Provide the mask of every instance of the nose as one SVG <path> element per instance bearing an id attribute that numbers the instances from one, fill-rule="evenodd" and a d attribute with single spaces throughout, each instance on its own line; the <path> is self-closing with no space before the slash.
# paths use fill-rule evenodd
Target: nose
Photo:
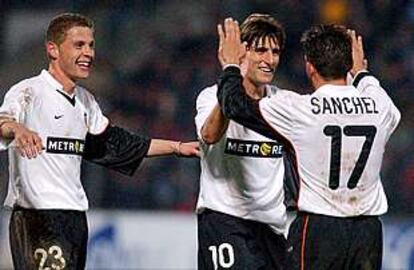
<path id="1" fill-rule="evenodd" d="M 272 65 L 272 66 L 276 64 L 278 56 L 278 55 L 273 53 L 273 52 L 269 50 L 270 51 L 267 51 L 264 55 L 264 60 L 267 64 Z"/>
<path id="2" fill-rule="evenodd" d="M 83 51 L 83 53 L 85 56 L 92 57 L 93 59 L 95 51 L 93 47 L 89 46 L 84 46 Z"/>

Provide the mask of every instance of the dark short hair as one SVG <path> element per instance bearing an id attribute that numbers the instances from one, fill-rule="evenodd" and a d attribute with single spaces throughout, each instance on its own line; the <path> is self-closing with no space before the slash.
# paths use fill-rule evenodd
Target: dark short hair
<path id="1" fill-rule="evenodd" d="M 264 39 L 268 37 L 277 41 L 281 51 L 284 48 L 286 36 L 285 32 L 282 26 L 275 18 L 268 14 L 254 13 L 247 17 L 241 25 L 240 27 L 241 39 L 242 42 L 246 42 L 248 47 L 254 46 L 258 45 L 259 41 L 264 41 Z"/>
<path id="2" fill-rule="evenodd" d="M 94 25 L 93 21 L 89 18 L 80 14 L 70 13 L 63 13 L 53 18 L 50 23 L 47 30 L 46 37 L 46 42 L 50 41 L 55 43 L 59 45 L 64 41 L 67 31 L 76 26 L 87 27 L 94 30 Z"/>
<path id="3" fill-rule="evenodd" d="M 301 40 L 301 42 L 307 61 L 314 65 L 319 74 L 325 79 L 329 80 L 345 78 L 348 72 L 352 67 L 353 63 L 352 54 L 352 41 L 345 27 L 341 25 L 331 24 L 327 25 L 319 25 L 311 27 L 311 28 L 303 33 Z"/>

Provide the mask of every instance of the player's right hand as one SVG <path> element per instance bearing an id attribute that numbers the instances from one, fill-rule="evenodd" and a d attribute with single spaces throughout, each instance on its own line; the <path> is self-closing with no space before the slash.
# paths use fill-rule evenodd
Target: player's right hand
<path id="1" fill-rule="evenodd" d="M 187 142 L 179 143 L 178 149 L 178 156 L 183 157 L 200 157 L 200 146 L 198 141 L 189 141 L 191 142 Z"/>
<path id="2" fill-rule="evenodd" d="M 26 157 L 30 159 L 35 158 L 40 154 L 44 148 L 40 136 L 35 132 L 27 128 L 23 125 L 15 122 L 10 122 L 6 124 L 5 123 L 4 128 L 8 128 L 14 134 L 15 145 L 19 152 L 22 157 Z"/>

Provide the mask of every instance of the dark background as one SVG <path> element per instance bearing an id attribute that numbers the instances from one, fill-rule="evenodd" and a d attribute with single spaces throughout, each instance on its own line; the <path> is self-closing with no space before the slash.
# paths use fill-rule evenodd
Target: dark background
<path id="1" fill-rule="evenodd" d="M 39 73 L 42 68 L 47 68 L 44 45 L 44 33 L 51 18 L 62 12 L 79 12 L 89 16 L 95 20 L 97 45 L 95 69 L 90 79 L 81 83 L 94 93 L 104 112 L 114 123 L 155 138 L 169 138 L 179 140 L 196 140 L 194 120 L 195 112 L 195 97 L 202 88 L 214 84 L 220 70 L 216 55 L 217 44 L 216 25 L 229 15 L 241 22 L 252 12 L 272 13 L 285 26 L 287 34 L 287 46 L 283 52 L 279 69 L 276 75 L 276 85 L 309 94 L 311 88 L 305 77 L 303 59 L 299 42 L 301 33 L 311 25 L 324 22 L 338 22 L 355 29 L 364 36 L 365 48 L 371 71 L 378 77 L 402 113 L 402 118 L 399 127 L 388 145 L 383 162 L 382 179 L 389 199 L 391 215 L 412 215 L 414 211 L 414 180 L 413 103 L 414 78 L 412 74 L 414 63 L 414 1 L 388 0 L 374 0 L 370 1 L 352 0 L 305 1 L 291 0 L 269 1 L 265 0 L 247 1 L 226 0 L 222 1 L 155 0 L 151 1 L 8 1 L 0 0 L 0 92 L 1 96 L 16 82 Z M 148 159 L 131 179 L 93 165 L 85 164 L 83 182 L 87 190 L 92 208 L 108 209 L 115 208 L 123 209 L 193 211 L 196 202 L 199 179 L 199 167 L 197 159 L 179 159 L 172 157 Z M 7 185 L 7 154 L 3 151 L 0 155 L 0 199 L 4 198 Z"/>

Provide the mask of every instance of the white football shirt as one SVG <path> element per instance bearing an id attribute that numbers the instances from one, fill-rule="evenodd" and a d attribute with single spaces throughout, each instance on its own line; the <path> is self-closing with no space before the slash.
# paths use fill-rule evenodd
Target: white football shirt
<path id="1" fill-rule="evenodd" d="M 209 145 L 201 143 L 201 162 L 200 191 L 196 210 L 200 212 L 205 208 L 245 219 L 253 220 L 268 224 L 278 233 L 285 233 L 286 227 L 286 208 L 284 204 L 284 192 L 283 187 L 284 181 L 283 146 L 279 143 L 255 132 L 233 121 L 229 121 L 228 128 L 220 141 L 215 144 Z M 196 103 L 197 113 L 195 120 L 198 135 L 201 139 L 201 129 L 209 115 L 217 103 L 217 84 L 203 90 L 199 95 Z M 267 96 L 273 95 L 279 90 L 275 87 L 267 86 Z"/>
<path id="2" fill-rule="evenodd" d="M 296 155 L 299 184 L 299 191 L 296 197 L 298 210 L 302 211 L 333 216 L 343 217 L 365 215 L 380 215 L 387 211 L 387 201 L 380 178 L 380 170 L 386 143 L 400 120 L 400 113 L 386 93 L 381 87 L 378 80 L 372 76 L 365 76 L 359 81 L 357 88 L 350 86 L 324 85 L 310 95 L 301 95 L 288 91 L 278 91 L 273 97 L 261 99 L 259 106 L 262 116 L 271 127 L 289 141 Z"/>
<path id="3" fill-rule="evenodd" d="M 88 201 L 80 179 L 80 173 L 83 149 L 87 133 L 98 134 L 104 131 L 108 124 L 108 120 L 102 113 L 93 96 L 85 89 L 79 86 L 75 87 L 74 95 L 70 97 L 63 90 L 63 86 L 44 69 L 39 75 L 19 82 L 8 91 L 0 108 L 0 115 L 12 117 L 30 129 L 38 133 L 42 140 L 45 149 L 41 155 L 33 159 L 22 158 L 17 152 L 13 142 L 9 142 L 0 139 L 0 149 L 8 148 L 9 154 L 9 174 L 10 179 L 8 193 L 4 205 L 8 207 L 20 206 L 25 208 L 44 209 L 65 209 L 85 211 L 88 207 Z"/>

